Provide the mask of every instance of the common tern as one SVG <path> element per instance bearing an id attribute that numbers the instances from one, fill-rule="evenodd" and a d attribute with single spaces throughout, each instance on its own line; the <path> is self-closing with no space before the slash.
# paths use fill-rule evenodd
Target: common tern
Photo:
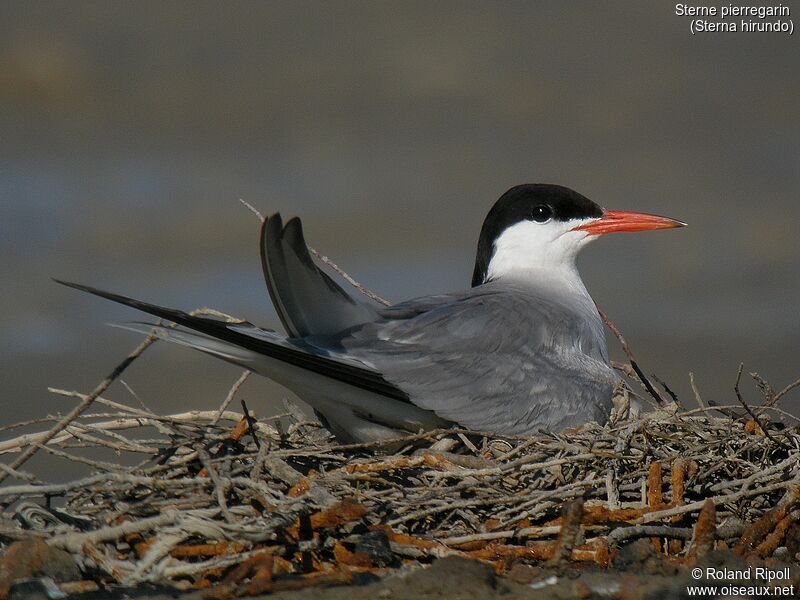
<path id="1" fill-rule="evenodd" d="M 486 217 L 480 233 L 471 288 L 460 292 L 422 297 L 385 307 L 352 296 L 317 266 L 309 253 L 298 217 L 284 224 L 278 213 L 265 220 L 260 233 L 260 251 L 267 287 L 286 335 L 245 322 L 230 323 L 148 303 L 74 283 L 59 282 L 174 322 L 177 328 L 138 322 L 124 326 L 205 352 L 277 381 L 311 405 L 336 437 L 345 442 L 370 442 L 454 424 L 476 431 L 522 436 L 544 430 L 556 431 L 607 418 L 618 377 L 610 362 L 601 318 L 576 269 L 576 256 L 584 246 L 602 234 L 672 228 L 686 225 L 675 219 L 643 213 L 607 210 L 575 191 L 551 184 L 526 184 L 513 187 L 500 197 Z"/>

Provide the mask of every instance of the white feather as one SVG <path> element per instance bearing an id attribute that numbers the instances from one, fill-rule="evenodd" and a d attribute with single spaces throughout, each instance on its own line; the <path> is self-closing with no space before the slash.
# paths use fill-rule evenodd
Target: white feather
<path id="1" fill-rule="evenodd" d="M 510 226 L 498 236 L 494 243 L 494 251 L 487 270 L 488 280 L 509 280 L 534 283 L 546 281 L 562 286 L 590 299 L 578 272 L 576 264 L 577 256 L 582 247 L 597 237 L 581 231 L 574 231 L 575 226 L 588 222 L 587 218 L 567 221 L 550 221 L 543 223 L 525 220 Z"/>

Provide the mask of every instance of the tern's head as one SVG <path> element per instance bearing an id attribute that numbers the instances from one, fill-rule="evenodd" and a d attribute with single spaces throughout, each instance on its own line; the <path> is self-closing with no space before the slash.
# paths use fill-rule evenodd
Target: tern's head
<path id="1" fill-rule="evenodd" d="M 522 277 L 546 269 L 574 271 L 575 258 L 582 247 L 602 234 L 614 232 L 639 231 L 679 227 L 686 224 L 669 218 L 642 213 L 606 210 L 577 192 L 561 186 L 545 184 L 526 184 L 512 187 L 496 202 L 485 219 L 480 235 L 472 284 L 479 285 L 490 280 L 506 277 Z"/>

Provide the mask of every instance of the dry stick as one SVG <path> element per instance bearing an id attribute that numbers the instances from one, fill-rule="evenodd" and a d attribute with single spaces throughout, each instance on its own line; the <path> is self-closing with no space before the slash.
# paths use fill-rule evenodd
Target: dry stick
<path id="1" fill-rule="evenodd" d="M 111 472 L 105 472 L 82 479 L 60 484 L 34 485 L 21 485 L 0 487 L 0 496 L 33 495 L 37 496 L 61 494 L 78 489 L 84 489 L 90 486 L 100 484 L 115 483 L 146 486 L 150 486 L 154 489 L 170 489 L 186 487 L 192 488 L 207 486 L 212 482 L 207 478 L 185 477 L 168 479 Z"/>
<path id="2" fill-rule="evenodd" d="M 224 400 L 218 410 L 217 415 L 211 424 L 216 424 L 220 419 L 226 410 L 236 393 L 250 375 L 252 372 L 249 370 L 245 370 L 236 381 L 230 389 Z"/>
<path id="3" fill-rule="evenodd" d="M 577 545 L 581 532 L 581 522 L 583 514 L 583 501 L 580 497 L 567 502 L 562 509 L 562 524 L 553 554 L 553 555 L 547 563 L 552 566 L 557 566 L 569 561 L 572 553 L 572 549 Z"/>
<path id="4" fill-rule="evenodd" d="M 6 472 L 11 475 L 17 479 L 34 483 L 40 480 L 33 474 L 13 469 L 6 465 L 0 462 L 0 470 Z"/>
<path id="5" fill-rule="evenodd" d="M 143 410 L 118 402 L 107 399 L 102 396 L 98 396 L 95 400 L 95 402 L 129 413 L 133 415 L 137 415 L 148 418 L 158 419 L 160 417 L 157 414 L 150 411 Z M 76 391 L 71 391 L 58 388 L 48 387 L 47 390 L 50 393 L 61 396 L 83 400 L 88 396 Z"/>
<path id="6" fill-rule="evenodd" d="M 157 529 L 173 523 L 177 518 L 179 513 L 175 510 L 166 510 L 162 514 L 137 521 L 126 522 L 118 526 L 106 527 L 97 530 L 84 533 L 72 533 L 57 535 L 46 541 L 49 545 L 66 549 L 66 550 L 78 553 L 82 551 L 84 544 L 91 544 L 119 539 L 126 535 Z"/>
<path id="7" fill-rule="evenodd" d="M 765 495 L 771 492 L 783 489 L 796 489 L 798 485 L 798 476 L 792 480 L 780 482 L 766 486 L 713 497 L 676 507 L 646 513 L 636 519 L 635 524 L 646 523 L 674 516 L 701 510 L 706 501 L 710 500 L 715 505 L 720 505 L 733 502 L 742 498 L 754 496 Z"/>
<path id="8" fill-rule="evenodd" d="M 621 332 L 613 321 L 607 316 L 605 312 L 598 308 L 598 311 L 605 324 L 618 340 L 632 367 L 647 391 L 656 401 L 660 407 L 668 406 L 671 402 L 666 400 L 660 396 L 652 384 L 638 365 L 626 341 Z"/>
<path id="9" fill-rule="evenodd" d="M 120 383 L 140 405 L 143 410 L 147 411 L 152 412 L 151 410 L 144 402 L 134 390 L 124 380 L 120 379 Z"/>
<path id="10" fill-rule="evenodd" d="M 771 400 L 771 402 L 767 402 L 764 406 L 773 406 L 785 395 L 794 389 L 800 387 L 800 378 L 788 385 L 774 396 Z"/>
<path id="11" fill-rule="evenodd" d="M 668 386 L 668 384 L 654 373 L 652 373 L 651 376 L 665 391 L 672 399 L 674 403 L 682 408 L 683 407 L 675 392 Z"/>
<path id="12" fill-rule="evenodd" d="M 695 399 L 698 405 L 702 409 L 706 409 L 707 407 L 706 403 L 703 400 L 696 385 L 695 380 L 694 373 L 689 371 L 689 379 L 692 390 L 694 394 Z"/>
<path id="13" fill-rule="evenodd" d="M 124 472 L 129 470 L 127 467 L 102 461 L 97 461 L 75 455 L 47 446 L 41 444 L 37 444 L 41 450 L 48 453 L 65 459 L 74 462 L 76 462 L 88 465 L 96 469 L 101 470 Z"/>
<path id="14" fill-rule="evenodd" d="M 342 269 L 326 256 L 321 254 L 311 246 L 308 246 L 309 251 L 321 261 L 327 265 L 335 271 L 347 281 L 351 285 L 357 289 L 363 294 L 373 300 L 385 306 L 390 306 L 391 303 L 373 292 L 355 280 Z"/>
<path id="15" fill-rule="evenodd" d="M 244 399 L 242 399 L 241 404 L 246 421 L 247 421 L 249 433 L 253 440 L 257 449 L 260 450 L 261 446 L 260 440 L 256 434 L 255 426 L 257 422 L 255 418 L 251 416 Z"/>
<path id="16" fill-rule="evenodd" d="M 750 375 L 762 393 L 764 400 L 764 404 L 770 404 L 775 396 L 775 392 L 770 383 L 757 372 L 751 372 Z"/>
<path id="17" fill-rule="evenodd" d="M 227 478 L 223 481 L 211 463 L 209 454 L 205 449 L 199 448 L 198 453 L 200 460 L 207 472 L 209 477 L 212 481 L 215 489 L 216 498 L 223 517 L 228 523 L 234 523 L 235 520 L 228 507 L 226 499 L 226 494 L 230 486 L 230 482 Z"/>
<path id="18" fill-rule="evenodd" d="M 769 439 L 787 451 L 790 450 L 786 445 L 772 436 L 766 427 L 755 413 L 746 403 L 743 399 L 739 387 L 740 381 L 743 369 L 743 363 L 740 363 L 734 388 L 735 393 L 738 400 L 750 416 Z"/>
<path id="19" fill-rule="evenodd" d="M 60 421 L 54 427 L 49 430 L 43 439 L 39 440 L 39 444 L 46 444 L 90 407 L 94 400 L 104 392 L 127 368 L 136 358 L 158 339 L 154 334 L 146 337 L 133 352 L 114 368 L 110 374 L 96 386 L 94 390 Z M 39 451 L 39 445 L 31 445 L 8 466 L 12 469 L 17 469 Z M 0 484 L 9 475 L 9 471 L 1 471 L 0 476 Z"/>
<path id="20" fill-rule="evenodd" d="M 611 531 L 607 537 L 609 544 L 613 545 L 617 545 L 626 540 L 637 537 L 673 538 L 671 539 L 689 540 L 692 536 L 692 529 L 667 526 L 634 525 L 630 526 L 619 527 Z"/>
<path id="21" fill-rule="evenodd" d="M 214 411 L 191 411 L 171 415 L 147 417 L 130 417 L 120 418 L 109 421 L 93 423 L 92 427 L 96 430 L 129 429 L 150 425 L 160 421 L 174 425 L 182 424 L 189 425 L 201 421 L 210 421 L 216 416 L 217 410 Z M 45 438 L 49 432 L 27 434 L 0 442 L 0 454 L 19 451 L 22 447 L 34 444 L 45 444 Z M 47 441 L 48 444 L 61 444 L 76 436 L 69 428 Z M 223 415 L 224 419 L 235 422 L 240 421 L 243 415 L 233 411 L 226 411 Z M 275 435 L 274 430 L 265 423 L 257 423 L 258 428 L 267 436 Z"/>

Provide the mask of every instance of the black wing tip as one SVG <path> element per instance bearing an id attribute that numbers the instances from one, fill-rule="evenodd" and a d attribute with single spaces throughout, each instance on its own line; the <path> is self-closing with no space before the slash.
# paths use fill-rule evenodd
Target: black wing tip
<path id="1" fill-rule="evenodd" d="M 276 223 L 278 227 L 278 231 L 282 230 L 282 217 L 280 212 L 276 212 L 271 215 L 264 218 L 261 224 L 260 235 L 262 240 L 267 236 L 270 231 L 275 229 Z"/>
<path id="2" fill-rule="evenodd" d="M 88 286 L 52 277 L 51 276 L 51 280 L 56 283 L 64 286 L 89 293 L 94 294 L 102 293 L 101 290 Z"/>
<path id="3" fill-rule="evenodd" d="M 301 218 L 297 216 L 292 217 L 284 223 L 281 213 L 277 212 L 263 220 L 260 232 L 261 245 L 262 249 L 268 244 L 272 245 L 278 243 L 286 237 L 298 237 L 303 238 L 303 231 Z"/>
<path id="4" fill-rule="evenodd" d="M 296 228 L 302 231 L 302 223 L 300 217 L 294 216 L 287 221 L 284 227 L 284 231 L 288 229 L 294 229 Z"/>
<path id="5" fill-rule="evenodd" d="M 188 314 L 179 310 L 149 303 L 119 294 L 84 285 L 53 278 L 56 283 L 109 300 L 128 307 L 145 312 L 163 319 L 167 319 L 174 322 L 178 322 L 190 318 Z"/>

